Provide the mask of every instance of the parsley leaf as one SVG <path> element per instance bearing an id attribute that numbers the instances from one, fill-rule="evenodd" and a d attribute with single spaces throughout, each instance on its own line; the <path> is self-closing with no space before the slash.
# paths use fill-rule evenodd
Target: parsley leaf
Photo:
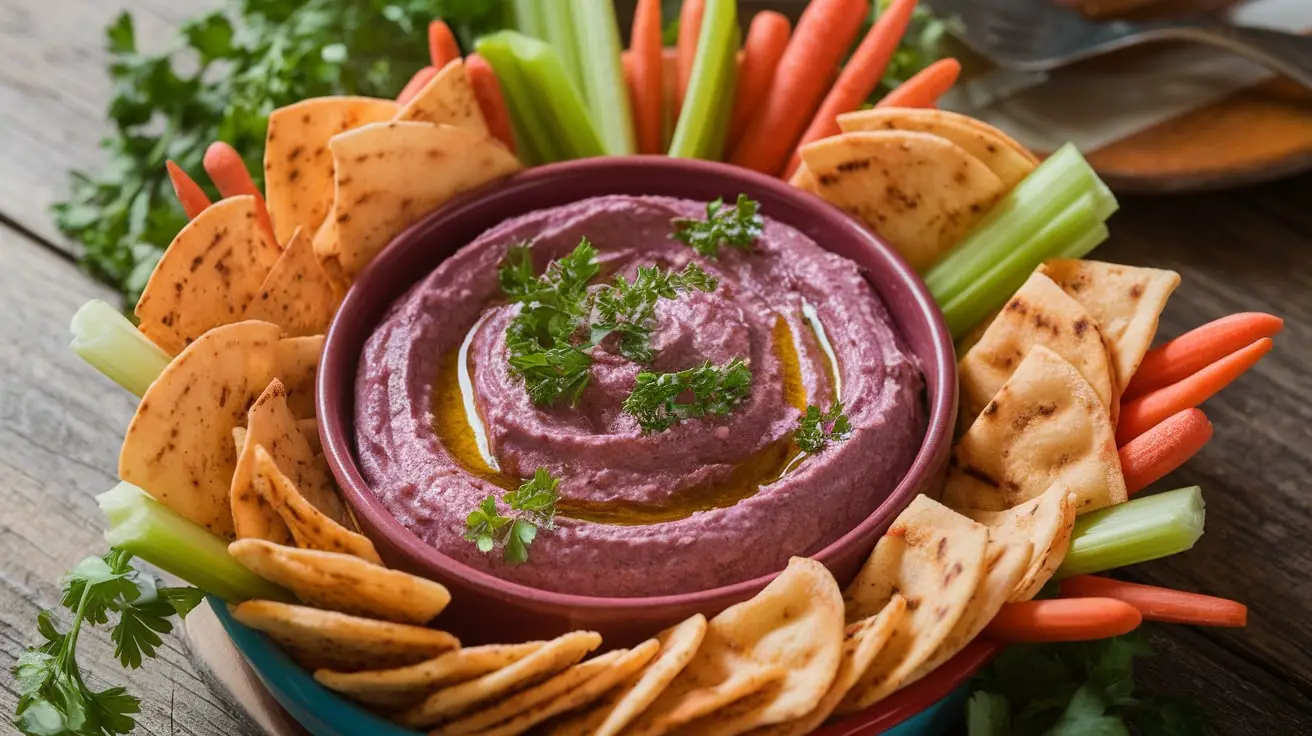
<path id="1" fill-rule="evenodd" d="M 465 539 L 475 542 L 478 549 L 484 553 L 490 552 L 495 546 L 500 536 L 500 530 L 512 520 L 499 514 L 497 507 L 497 500 L 495 495 L 489 494 L 475 509 L 468 514 L 466 521 Z"/>
<path id="2" fill-rule="evenodd" d="M 817 453 L 825 449 L 831 441 L 846 441 L 851 436 L 851 427 L 848 418 L 843 412 L 842 402 L 834 402 L 827 412 L 821 412 L 820 408 L 810 404 L 799 421 L 799 425 L 794 434 L 794 440 L 801 449 L 809 453 Z"/>
<path id="3" fill-rule="evenodd" d="M 622 406 L 623 411 L 635 417 L 644 431 L 648 432 L 664 430 L 683 420 L 711 415 L 727 415 L 749 394 L 752 378 L 752 372 L 741 359 L 736 359 L 724 366 L 714 366 L 708 361 L 700 366 L 673 373 L 642 372 L 637 375 L 633 392 L 627 397 Z"/>
<path id="4" fill-rule="evenodd" d="M 700 255 L 713 259 L 718 258 L 720 246 L 727 245 L 745 250 L 750 248 L 763 233 L 764 221 L 758 213 L 759 203 L 749 198 L 744 194 L 739 194 L 735 206 L 726 209 L 722 198 L 708 203 L 706 219 L 676 218 L 671 223 L 674 227 L 674 237 L 689 246 Z"/>
<path id="5" fill-rule="evenodd" d="M 499 546 L 503 549 L 503 559 L 513 565 L 523 564 L 528 558 L 528 547 L 535 539 L 539 529 L 554 530 L 559 481 L 544 468 L 538 468 L 533 476 L 514 490 L 503 495 L 502 500 L 509 508 L 511 516 L 502 515 L 498 509 L 496 496 L 490 494 L 467 516 L 465 539 L 475 542 L 480 552 L 487 553 Z"/>
<path id="6" fill-rule="evenodd" d="M 649 342 L 656 318 L 655 311 L 659 299 L 675 299 L 679 293 L 695 289 L 704 292 L 714 291 L 719 281 L 708 275 L 695 262 L 689 262 L 681 272 L 640 265 L 631 285 L 624 276 L 617 276 L 613 285 L 604 286 L 596 292 L 593 300 L 596 316 L 591 325 L 590 343 L 596 345 L 611 334 L 618 334 L 618 350 L 625 358 L 640 363 L 650 363 L 654 357 Z"/>

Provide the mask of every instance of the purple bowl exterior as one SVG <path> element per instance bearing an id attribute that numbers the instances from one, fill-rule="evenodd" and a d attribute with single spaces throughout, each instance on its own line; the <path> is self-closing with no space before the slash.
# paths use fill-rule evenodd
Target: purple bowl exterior
<path id="1" fill-rule="evenodd" d="M 324 450 L 332 470 L 361 527 L 388 564 L 439 581 L 452 591 L 452 604 L 442 615 L 442 624 L 470 644 L 509 637 L 548 638 L 570 630 L 588 629 L 600 632 L 611 646 L 634 642 L 700 611 L 708 616 L 756 594 L 774 575 L 712 589 L 677 595 L 636 598 L 595 597 L 545 591 L 507 582 L 447 557 L 415 536 L 389 513 L 371 491 L 356 465 L 353 432 L 355 374 L 362 347 L 391 303 L 457 249 L 501 221 L 524 213 L 606 194 L 661 195 L 709 201 L 721 196 L 730 201 L 741 192 L 760 202 L 765 213 L 802 231 L 822 246 L 859 264 L 923 366 L 927 384 L 929 419 L 925 440 L 906 476 L 885 501 L 858 526 L 814 555 L 844 584 L 853 577 L 882 533 L 919 492 L 937 495 L 947 461 L 956 411 L 957 385 L 954 347 L 942 315 L 922 281 L 900 257 L 844 212 L 779 180 L 725 164 L 654 156 L 580 160 L 538 167 L 458 198 L 402 233 L 365 269 L 349 291 L 327 335 L 317 386 L 317 411 Z"/>

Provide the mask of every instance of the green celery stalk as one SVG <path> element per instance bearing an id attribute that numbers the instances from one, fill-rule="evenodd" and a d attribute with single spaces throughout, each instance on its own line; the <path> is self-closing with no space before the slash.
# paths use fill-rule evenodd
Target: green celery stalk
<path id="1" fill-rule="evenodd" d="M 577 49 L 581 88 L 606 155 L 632 155 L 635 150 L 635 138 L 630 98 L 622 67 L 620 33 L 613 0 L 569 0 L 573 27 L 573 36 Z"/>
<path id="2" fill-rule="evenodd" d="M 1205 508 L 1200 487 L 1193 486 L 1137 498 L 1129 502 L 1102 509 L 1077 517 L 1069 550 L 1064 561 L 1055 574 L 1056 579 L 1099 572 L 1169 556 L 1191 549 L 1204 532 Z"/>
<path id="3" fill-rule="evenodd" d="M 74 336 L 69 346 L 89 364 L 124 388 L 141 397 L 170 361 L 170 357 L 160 348 L 142 333 L 118 310 L 101 300 L 93 299 L 85 303 L 73 316 L 69 327 Z"/>
<path id="4" fill-rule="evenodd" d="M 1000 308 L 1017 291 L 1044 260 L 1061 253 L 1073 243 L 1085 244 L 1088 240 L 1087 233 L 1099 229 L 1104 235 L 1107 231 L 1097 216 L 1097 204 L 1092 193 L 1083 196 L 1064 211 L 1046 223 L 1031 237 L 1002 254 L 993 266 L 970 282 L 954 298 L 940 305 L 954 339 L 959 339 L 994 311 Z"/>
<path id="5" fill-rule="evenodd" d="M 104 539 L 113 547 L 122 549 L 182 579 L 206 592 L 231 603 L 250 599 L 293 600 L 286 590 L 255 575 L 229 554 L 225 542 L 205 529 L 158 502 L 136 486 L 123 482 L 96 498 L 109 523 Z"/>
<path id="6" fill-rule="evenodd" d="M 715 159 L 722 159 L 728 121 L 731 113 L 736 82 L 736 56 L 739 34 L 736 0 L 706 0 L 698 46 L 683 106 L 677 121 L 668 153 L 672 157 Z"/>
<path id="7" fill-rule="evenodd" d="M 539 38 L 545 38 L 545 13 L 542 5 L 545 0 L 513 0 L 513 6 L 515 21 L 515 27 L 520 33 Z"/>
<path id="8" fill-rule="evenodd" d="M 536 108 L 536 99 L 511 47 L 507 31 L 480 38 L 475 45 L 476 50 L 493 68 L 503 89 L 515 136 L 519 157 L 531 165 L 545 164 L 560 159 L 553 154 L 555 143 Z"/>
<path id="9" fill-rule="evenodd" d="M 1109 237 L 1110 233 L 1105 223 L 1099 223 L 1096 227 L 1088 231 L 1080 238 L 1070 241 L 1069 245 L 1058 253 L 1056 257 L 1072 259 L 1080 259 L 1087 255 Z"/>
<path id="10" fill-rule="evenodd" d="M 569 78 L 579 89 L 583 88 L 583 72 L 579 54 L 580 42 L 576 32 L 577 22 L 573 15 L 570 0 L 539 0 L 542 7 L 539 11 L 543 25 L 543 35 L 538 37 L 550 44 L 560 57 L 563 66 Z"/>

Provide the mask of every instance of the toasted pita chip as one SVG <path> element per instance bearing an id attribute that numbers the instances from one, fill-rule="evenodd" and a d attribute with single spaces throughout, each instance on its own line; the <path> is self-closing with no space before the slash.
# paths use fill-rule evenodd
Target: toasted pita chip
<path id="1" fill-rule="evenodd" d="M 253 478 L 254 487 L 282 517 L 298 547 L 353 555 L 374 564 L 383 564 L 374 546 L 369 539 L 349 529 L 326 515 L 302 495 L 293 482 L 283 474 L 265 448 L 256 445 Z"/>
<path id="2" fill-rule="evenodd" d="M 334 137 L 330 143 L 335 165 L 335 190 L 332 211 L 313 241 L 319 259 L 333 262 L 343 276 L 350 279 L 360 272 L 395 236 L 455 196 L 509 175 L 522 168 L 517 159 L 489 137 L 452 126 L 413 122 L 375 123 Z"/>
<path id="3" fill-rule="evenodd" d="M 246 601 L 231 608 L 232 616 L 243 624 L 266 633 L 283 647 L 293 658 L 309 669 L 329 668 L 342 671 L 355 671 L 403 666 L 421 661 L 459 647 L 459 641 L 449 633 L 421 627 L 365 619 L 335 612 L 270 601 Z"/>
<path id="4" fill-rule="evenodd" d="M 628 730 L 624 732 L 626 736 L 659 736 L 670 733 L 682 734 L 687 725 L 703 717 L 716 712 L 781 680 L 787 673 L 783 668 L 772 665 L 754 664 L 747 660 L 740 660 L 728 669 L 719 669 L 728 662 L 720 659 L 710 672 L 702 668 L 695 659 L 671 684 L 670 688 L 633 722 Z"/>
<path id="5" fill-rule="evenodd" d="M 284 546 L 259 539 L 243 539 L 229 545 L 229 553 L 253 572 L 292 591 L 300 600 L 313 607 L 391 622 L 426 625 L 446 607 L 451 596 L 443 585 L 396 570 L 391 570 L 350 555 Z"/>
<path id="6" fill-rule="evenodd" d="M 847 626 L 842 659 L 834 681 L 830 688 L 815 709 L 800 718 L 754 730 L 750 736 L 804 736 L 811 733 L 827 720 L 837 706 L 867 670 L 891 637 L 906 612 L 906 599 L 896 593 L 886 606 L 876 615 Z"/>
<path id="7" fill-rule="evenodd" d="M 463 59 L 455 59 L 442 68 L 398 113 L 394 120 L 449 125 L 465 129 L 480 136 L 491 136 L 488 127 L 472 88 L 468 83 Z"/>
<path id="8" fill-rule="evenodd" d="M 533 653 L 509 666 L 469 681 L 441 689 L 431 694 L 420 703 L 398 714 L 395 720 L 405 726 L 426 728 L 468 712 L 483 704 L 541 681 L 575 664 L 591 651 L 601 644 L 601 636 L 593 632 L 572 632 L 552 640 Z"/>
<path id="9" fill-rule="evenodd" d="M 317 370 L 323 349 L 324 334 L 309 336 L 286 338 L 278 342 L 276 372 L 286 389 L 288 406 L 297 418 L 315 417 L 315 384 Z"/>
<path id="10" fill-rule="evenodd" d="M 333 196 L 333 160 L 327 144 L 333 136 L 366 124 L 391 120 L 400 109 L 395 101 L 361 97 L 324 97 L 305 100 L 273 111 L 269 116 L 264 161 L 267 204 L 278 242 L 288 243 L 298 228 L 303 228 L 307 236 L 316 231 L 331 207 Z"/>
<path id="11" fill-rule="evenodd" d="M 661 647 L 659 653 L 647 667 L 627 684 L 607 695 L 594 709 L 554 725 L 550 732 L 555 736 L 616 736 L 657 698 L 692 659 L 704 638 L 708 620 L 701 614 L 697 614 L 658 635 Z"/>
<path id="12" fill-rule="evenodd" d="M 958 362 L 963 426 L 968 427 L 1006 382 L 1034 345 L 1043 345 L 1072 364 L 1094 389 L 1103 405 L 1114 418 L 1116 405 L 1115 378 L 1110 358 L 1097 321 L 1085 308 L 1045 275 L 1035 272 L 1006 304 L 977 342 Z"/>
<path id="13" fill-rule="evenodd" d="M 287 337 L 318 335 L 325 333 L 340 303 L 340 297 L 332 280 L 314 254 L 310 234 L 303 229 L 297 229 L 287 243 L 281 255 L 273 265 L 256 295 L 246 307 L 244 318 L 268 321 L 279 325 Z"/>
<path id="14" fill-rule="evenodd" d="M 269 323 L 250 321 L 221 326 L 205 333 L 169 363 L 143 396 L 126 434 L 119 460 L 119 478 L 139 487 L 180 514 L 223 538 L 232 538 L 234 530 L 228 495 L 237 457 L 231 442 L 232 429 L 245 421 L 246 410 L 272 378 L 279 328 Z"/>
<path id="15" fill-rule="evenodd" d="M 844 594 L 848 621 L 855 622 L 880 612 L 897 593 L 906 598 L 908 612 L 883 650 L 836 708 L 837 713 L 849 713 L 868 707 L 899 688 L 944 642 L 963 615 L 982 577 L 988 529 L 921 494 L 897 518 Z"/>
<path id="16" fill-rule="evenodd" d="M 322 453 L 322 448 L 317 419 L 312 417 L 305 419 L 298 419 L 297 424 L 299 431 L 309 444 L 312 451 L 317 454 Z"/>
<path id="17" fill-rule="evenodd" d="M 1116 377 L 1118 394 L 1125 390 L 1156 335 L 1160 315 L 1171 295 L 1180 282 L 1179 274 L 1172 271 L 1127 266 L 1094 261 L 1058 259 L 1048 261 L 1039 269 L 1087 309 L 1100 326 L 1110 354 Z"/>
<path id="18" fill-rule="evenodd" d="M 140 322 L 141 331 L 167 353 L 175 355 L 210 329 L 242 320 L 248 305 L 256 295 L 279 256 L 280 250 L 257 225 L 255 197 L 248 195 L 226 198 L 209 206 L 178 233 L 157 264 L 134 310 Z"/>
<path id="19" fill-rule="evenodd" d="M 920 132 L 937 136 L 956 144 L 986 165 L 1001 181 L 1008 191 L 1026 177 L 1037 166 L 1037 159 L 1007 135 L 990 125 L 961 114 L 935 109 L 901 108 L 874 108 L 842 114 L 836 118 L 842 132 L 894 130 Z"/>
<path id="20" fill-rule="evenodd" d="M 903 256 L 916 271 L 924 273 L 955 246 L 1006 190 L 999 178 L 977 159 L 952 142 L 925 133 L 885 131 L 848 133 L 811 143 L 800 149 L 801 157 L 815 178 L 820 196 L 859 219 Z"/>
<path id="21" fill-rule="evenodd" d="M 546 642 L 531 642 L 522 644 L 479 646 L 454 650 L 417 664 L 394 669 L 353 672 L 344 672 L 322 669 L 314 673 L 315 679 L 325 686 L 353 700 L 376 707 L 391 709 L 411 706 L 438 689 L 468 681 L 512 665 L 542 648 Z"/>
<path id="22" fill-rule="evenodd" d="M 819 194 L 819 185 L 814 175 L 806 165 L 805 163 L 800 163 L 794 174 L 789 180 L 789 184 L 812 194 Z"/>
<path id="23" fill-rule="evenodd" d="M 1126 501 L 1127 495 L 1116 446 L 1113 426 L 1100 397 L 1075 367 L 1047 347 L 1036 345 L 955 446 L 943 493 L 943 502 L 954 509 L 1004 510 L 1020 504 L 1058 484 L 1079 496 L 1079 513 Z"/>
<path id="24" fill-rule="evenodd" d="M 1031 557 L 1024 574 L 1015 586 L 1008 600 L 1023 601 L 1032 599 L 1051 578 L 1064 559 L 1068 551 L 1076 514 L 1077 496 L 1069 493 L 1061 486 L 1054 486 L 1037 497 L 1005 511 L 968 511 L 962 512 L 989 528 L 991 540 L 1002 542 L 1022 542 L 1030 545 Z"/>

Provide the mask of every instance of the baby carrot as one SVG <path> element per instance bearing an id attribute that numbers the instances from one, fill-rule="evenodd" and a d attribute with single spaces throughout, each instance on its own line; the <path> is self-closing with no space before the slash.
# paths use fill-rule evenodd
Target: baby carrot
<path id="1" fill-rule="evenodd" d="M 730 160 L 734 164 L 772 175 L 780 174 L 796 144 L 828 89 L 832 74 L 851 45 L 869 11 L 867 0 L 813 0 L 802 13 L 792 37 L 781 59 L 767 95 L 744 134 L 737 142 Z"/>
<path id="2" fill-rule="evenodd" d="M 930 108 L 935 106 L 938 99 L 954 85 L 962 69 L 960 62 L 951 58 L 945 58 L 931 64 L 901 84 L 877 103 L 876 107 L 893 107 Z"/>
<path id="3" fill-rule="evenodd" d="M 798 143 L 798 148 L 810 142 L 838 134 L 840 130 L 836 120 L 837 115 L 856 110 L 877 88 L 895 51 L 906 32 L 918 0 L 894 0 L 891 4 L 880 14 L 846 65 L 824 100 Z M 785 178 L 790 177 L 800 164 L 800 157 L 795 151 L 785 171 Z"/>
<path id="4" fill-rule="evenodd" d="M 656 154 L 661 152 L 663 127 L 662 29 L 660 0 L 639 0 L 636 6 L 631 32 L 630 49 L 625 67 L 628 74 L 634 115 L 634 126 L 638 154 Z"/>
<path id="5" fill-rule="evenodd" d="M 995 640 L 1009 643 L 1083 641 L 1107 638 L 1127 633 L 1139 627 L 1143 617 L 1136 607 L 1127 602 L 1104 597 L 1035 600 L 1006 604 L 984 630 L 984 635 Z"/>
<path id="6" fill-rule="evenodd" d="M 1271 338 L 1262 338 L 1191 375 L 1173 384 L 1141 396 L 1122 405 L 1116 429 L 1117 446 L 1124 445 L 1175 413 L 1187 408 L 1197 406 L 1213 396 L 1258 362 L 1273 346 Z"/>
<path id="7" fill-rule="evenodd" d="M 476 53 L 472 53 L 465 59 L 465 73 L 483 115 L 493 136 L 502 143 L 513 153 L 516 149 L 510 115 L 503 93 L 495 73 L 491 66 L 483 57 Z"/>
<path id="8" fill-rule="evenodd" d="M 177 197 L 188 219 L 195 219 L 211 202 L 200 186 L 178 166 L 171 160 L 166 160 L 166 169 Z"/>
<path id="9" fill-rule="evenodd" d="M 1256 312 L 1229 315 L 1205 324 L 1147 352 L 1125 391 L 1123 400 L 1128 400 L 1179 381 L 1230 354 L 1262 338 L 1274 337 L 1283 328 L 1283 320 L 1277 316 Z"/>
<path id="10" fill-rule="evenodd" d="M 203 166 L 223 198 L 248 194 L 254 196 L 257 204 L 256 210 L 260 225 L 272 243 L 278 243 L 273 231 L 270 217 L 262 194 L 255 185 L 240 155 L 230 144 L 217 140 L 208 147 L 203 158 Z"/>
<path id="11" fill-rule="evenodd" d="M 428 41 L 431 65 L 438 69 L 445 67 L 449 62 L 461 57 L 459 46 L 449 26 L 443 21 L 439 19 L 431 21 L 428 28 Z"/>
<path id="12" fill-rule="evenodd" d="M 681 111 L 694 64 L 704 10 L 705 0 L 684 0 L 681 9 L 676 47 L 677 51 L 676 69 L 675 110 L 676 116 Z"/>
<path id="13" fill-rule="evenodd" d="M 406 84 L 397 97 L 397 101 L 400 105 L 404 105 L 414 98 L 438 73 L 439 68 L 434 66 L 425 66 L 416 72 Z"/>
<path id="14" fill-rule="evenodd" d="M 786 16 L 774 11 L 761 11 L 752 19 L 743 47 L 743 58 L 738 77 L 729 131 L 730 141 L 737 141 L 745 131 L 751 119 L 768 92 L 779 63 L 788 44 L 791 33 L 791 25 Z"/>
<path id="15" fill-rule="evenodd" d="M 1212 426 L 1203 412 L 1195 407 L 1178 412 L 1119 448 L 1120 463 L 1128 492 L 1132 494 L 1150 485 L 1181 466 L 1197 453 L 1210 439 L 1213 433 Z"/>
<path id="16" fill-rule="evenodd" d="M 1111 598 L 1129 603 L 1139 610 L 1145 620 L 1200 626 L 1243 627 L 1247 622 L 1247 607 L 1241 603 L 1222 598 L 1152 586 L 1119 581 L 1104 577 L 1089 575 L 1082 575 L 1065 579 L 1060 584 L 1062 597 L 1085 598 L 1090 597 Z"/>

